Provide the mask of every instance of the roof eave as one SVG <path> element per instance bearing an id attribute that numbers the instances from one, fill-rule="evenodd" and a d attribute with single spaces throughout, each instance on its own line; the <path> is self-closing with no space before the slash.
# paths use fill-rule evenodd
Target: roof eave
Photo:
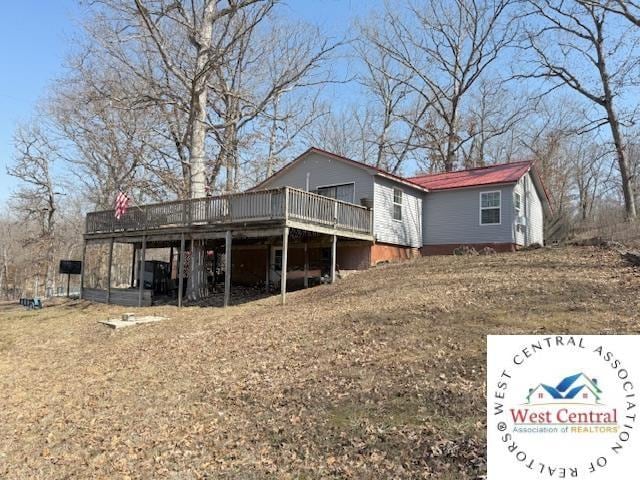
<path id="1" fill-rule="evenodd" d="M 396 182 L 426 193 L 428 193 L 430 190 L 418 184 L 406 179 L 403 179 L 394 175 L 383 173 L 385 172 L 375 171 L 374 175 L 382 177 Z"/>
<path id="2" fill-rule="evenodd" d="M 431 193 L 445 192 L 447 191 L 467 189 L 475 189 L 487 187 L 498 187 L 502 186 L 515 185 L 518 181 L 510 181 L 506 182 L 502 181 L 500 182 L 490 183 L 471 185 L 455 187 L 439 188 L 433 188 L 427 191 Z"/>
<path id="3" fill-rule="evenodd" d="M 427 193 L 428 189 L 418 184 L 403 178 L 380 170 L 370 165 L 360 162 L 314 147 L 309 147 L 308 149 L 269 177 L 248 190 L 253 191 L 263 189 L 266 184 L 273 179 L 279 176 L 303 158 L 312 153 L 317 153 L 356 167 L 364 170 L 373 175 L 377 175 L 421 191 Z"/>

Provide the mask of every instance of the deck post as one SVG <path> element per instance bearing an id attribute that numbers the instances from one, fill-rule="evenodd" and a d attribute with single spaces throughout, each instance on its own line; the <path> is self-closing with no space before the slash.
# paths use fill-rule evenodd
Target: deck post
<path id="1" fill-rule="evenodd" d="M 83 299 L 84 295 L 83 294 L 84 285 L 85 273 L 85 265 L 86 257 L 87 241 L 83 240 L 82 262 L 81 265 L 80 287 L 80 294 L 79 299 Z"/>
<path id="2" fill-rule="evenodd" d="M 309 265 L 308 248 L 308 244 L 306 241 L 304 244 L 304 277 L 303 284 L 304 288 L 308 288 Z"/>
<path id="3" fill-rule="evenodd" d="M 287 273 L 288 249 L 288 245 L 289 227 L 284 227 L 283 231 L 282 248 L 282 254 L 281 277 L 281 304 L 285 306 L 286 300 Z"/>
<path id="4" fill-rule="evenodd" d="M 332 248 L 331 257 L 330 282 L 334 284 L 336 277 L 336 263 L 337 241 L 337 236 L 333 234 L 332 239 Z"/>
<path id="5" fill-rule="evenodd" d="M 112 263 L 113 255 L 114 241 L 114 237 L 111 237 L 109 244 L 108 265 L 107 278 L 107 291 L 106 304 L 110 304 L 111 293 L 112 273 Z"/>
<path id="6" fill-rule="evenodd" d="M 178 307 L 182 307 L 183 296 L 184 276 L 184 265 L 185 243 L 185 236 L 182 232 L 181 236 L 179 258 L 179 266 L 177 274 L 178 276 Z"/>
<path id="7" fill-rule="evenodd" d="M 230 296 L 231 280 L 231 267 L 232 269 L 231 260 L 232 238 L 232 232 L 228 230 L 225 235 L 225 274 L 224 297 L 223 306 L 226 307 L 229 305 Z"/>
<path id="8" fill-rule="evenodd" d="M 170 247 L 169 264 L 169 278 L 171 279 L 173 271 L 174 250 L 173 247 L 173 246 Z"/>
<path id="9" fill-rule="evenodd" d="M 139 293 L 138 296 L 138 306 L 141 307 L 143 298 L 145 267 L 146 243 L 146 235 L 143 235 L 142 241 L 142 245 L 140 254 L 140 258 L 138 270 Z"/>
<path id="10" fill-rule="evenodd" d="M 213 262 L 213 291 L 215 294 L 216 290 L 216 273 L 218 269 L 218 249 L 219 247 L 217 243 L 216 244 L 214 249 Z"/>
<path id="11" fill-rule="evenodd" d="M 135 288 L 135 275 L 137 266 L 136 259 L 137 249 L 137 245 L 133 244 L 132 260 L 131 277 L 131 288 Z"/>
<path id="12" fill-rule="evenodd" d="M 266 246 L 266 255 L 265 260 L 266 264 L 265 273 L 265 293 L 269 294 L 270 274 L 270 259 L 271 247 L 268 243 Z"/>

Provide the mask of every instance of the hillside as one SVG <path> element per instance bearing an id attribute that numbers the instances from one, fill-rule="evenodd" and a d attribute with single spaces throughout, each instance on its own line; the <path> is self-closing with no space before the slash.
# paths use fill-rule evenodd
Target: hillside
<path id="1" fill-rule="evenodd" d="M 0 473 L 3 478 L 257 478 L 475 478 L 484 472 L 485 335 L 492 333 L 535 333 L 640 332 L 640 270 L 625 266 L 615 252 L 591 248 L 561 248 L 483 257 L 434 257 L 383 266 L 347 277 L 339 283 L 289 294 L 287 307 L 278 306 L 274 297 L 224 309 L 158 307 L 144 310 L 170 317 L 166 322 L 113 331 L 95 322 L 126 309 L 70 301 L 35 313 L 7 304 L 0 306 Z"/>

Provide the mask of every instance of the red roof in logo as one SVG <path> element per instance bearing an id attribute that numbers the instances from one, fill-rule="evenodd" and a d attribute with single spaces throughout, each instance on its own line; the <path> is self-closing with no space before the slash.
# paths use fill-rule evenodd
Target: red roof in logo
<path id="1" fill-rule="evenodd" d="M 515 162 L 488 166 L 459 171 L 415 176 L 414 177 L 406 179 L 431 191 L 496 184 L 509 183 L 517 182 L 531 167 L 533 162 L 529 161 Z"/>

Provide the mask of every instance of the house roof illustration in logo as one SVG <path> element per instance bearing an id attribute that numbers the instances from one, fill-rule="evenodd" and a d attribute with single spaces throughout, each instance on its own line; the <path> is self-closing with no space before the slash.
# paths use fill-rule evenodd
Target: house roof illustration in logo
<path id="1" fill-rule="evenodd" d="M 599 403 L 600 397 L 602 390 L 598 387 L 596 379 L 587 376 L 583 373 L 579 373 L 564 378 L 555 387 L 545 384 L 540 383 L 535 388 L 531 388 L 527 397 L 527 403 L 532 404 L 543 404 L 555 402 L 595 404 Z"/>

